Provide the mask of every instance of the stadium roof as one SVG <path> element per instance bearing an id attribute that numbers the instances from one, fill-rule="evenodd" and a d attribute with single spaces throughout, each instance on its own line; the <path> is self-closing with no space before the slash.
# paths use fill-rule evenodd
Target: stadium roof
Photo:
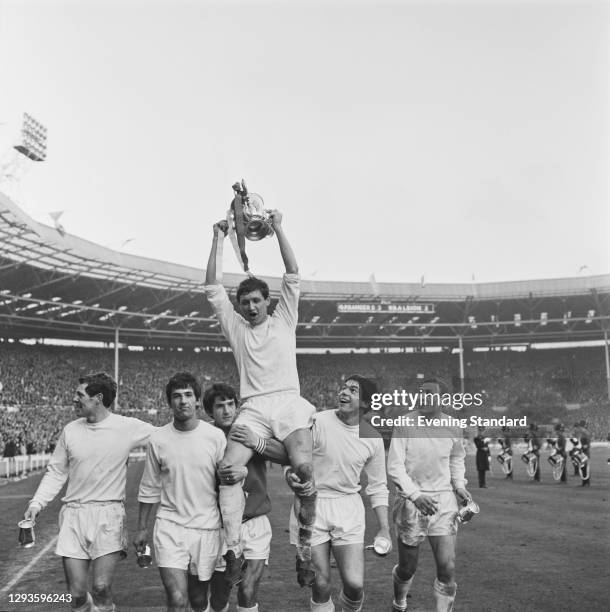
<path id="1" fill-rule="evenodd" d="M 121 253 L 35 221 L 6 196 L 0 192 L 0 329 L 6 337 L 25 337 L 112 341 L 117 327 L 123 343 L 152 345 L 169 344 L 208 346 L 225 344 L 220 329 L 203 294 L 204 270 L 167 262 Z M 302 347 L 367 347 L 371 346 L 454 345 L 461 336 L 465 342 L 483 344 L 600 339 L 610 319 L 610 275 L 489 283 L 443 284 L 302 281 L 297 344 Z M 225 273 L 224 284 L 233 291 L 244 276 Z M 265 277 L 274 299 L 278 296 L 281 279 Z"/>

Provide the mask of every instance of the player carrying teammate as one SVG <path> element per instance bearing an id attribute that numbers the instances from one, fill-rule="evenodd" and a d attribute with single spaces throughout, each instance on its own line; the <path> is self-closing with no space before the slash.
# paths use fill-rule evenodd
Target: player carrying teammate
<path id="1" fill-rule="evenodd" d="M 375 429 L 360 417 L 370 409 L 371 395 L 377 391 L 375 383 L 361 376 L 354 375 L 347 378 L 338 395 L 338 409 L 318 412 L 314 417 L 313 436 L 313 461 L 315 482 L 318 491 L 317 510 L 312 539 L 312 556 L 317 570 L 309 609 L 318 612 L 334 612 L 335 608 L 331 598 L 331 577 L 330 558 L 331 546 L 343 581 L 343 589 L 338 597 L 342 612 L 357 612 L 362 610 L 364 595 L 364 553 L 365 511 L 359 491 L 362 471 L 367 475 L 366 492 L 371 501 L 379 528 L 376 537 L 383 537 L 390 543 L 388 515 L 388 494 L 383 440 Z M 303 489 L 298 478 L 290 469 L 287 473 L 288 484 L 296 491 Z M 298 543 L 298 525 L 292 513 L 290 525 L 292 545 Z"/>
<path id="2" fill-rule="evenodd" d="M 283 229 L 281 212 L 274 210 L 270 214 L 286 271 L 282 282 L 280 298 L 272 316 L 267 314 L 270 302 L 268 285 L 263 281 L 252 277 L 245 280 L 238 286 L 237 299 L 240 315 L 235 311 L 226 291 L 218 279 L 221 262 L 217 260 L 218 241 L 224 239 L 227 228 L 226 222 L 222 221 L 214 225 L 214 235 L 206 272 L 206 293 L 223 331 L 233 351 L 240 377 L 240 394 L 244 402 L 236 423 L 246 425 L 259 437 L 264 439 L 274 437 L 284 444 L 293 468 L 303 482 L 313 481 L 311 426 L 314 407 L 299 395 L 300 389 L 296 365 L 296 328 L 298 320 L 299 280 L 297 262 Z M 220 490 L 220 504 L 228 550 L 225 556 L 227 563 L 226 578 L 234 584 L 240 580 L 243 560 L 240 538 L 244 499 L 241 487 L 222 479 Z M 302 492 L 294 499 L 300 526 L 300 541 L 297 550 L 297 578 L 301 586 L 312 585 L 315 570 L 311 561 L 311 531 L 315 516 L 316 491 L 310 486 L 306 495 Z M 253 450 L 230 438 L 222 466 L 244 467 L 253 455 Z"/>
<path id="3" fill-rule="evenodd" d="M 132 449 L 144 445 L 155 428 L 149 423 L 112 413 L 110 409 L 116 397 L 117 385 L 105 372 L 81 377 L 73 399 L 78 418 L 64 427 L 45 474 L 25 513 L 25 518 L 34 520 L 40 511 L 55 498 L 67 480 L 67 488 L 59 518 L 60 529 L 55 553 L 62 557 L 66 580 L 72 599 L 72 607 L 76 612 L 113 611 L 111 583 L 117 561 L 126 555 L 127 539 L 124 508 L 127 460 Z M 88 591 L 88 574 L 90 565 L 92 569 L 92 596 Z"/>
<path id="4" fill-rule="evenodd" d="M 232 438 L 242 442 L 246 446 L 256 451 L 246 466 L 248 471 L 243 487 L 246 499 L 241 532 L 244 556 L 247 561 L 246 571 L 238 591 L 238 612 L 258 612 L 257 598 L 258 588 L 270 550 L 272 531 L 267 515 L 272 507 L 267 491 L 265 458 L 281 461 L 286 455 L 283 445 L 275 439 L 261 440 L 245 425 L 237 425 L 231 429 L 233 423 L 238 413 L 238 401 L 234 389 L 227 384 L 213 384 L 204 394 L 203 403 L 205 411 L 213 420 L 213 424 L 224 432 L 227 437 L 230 430 Z M 231 587 L 224 579 L 225 566 L 222 562 L 216 568 L 211 581 L 211 612 L 227 612 Z M 222 477 L 231 478 L 232 467 L 221 469 Z"/>
<path id="5" fill-rule="evenodd" d="M 393 611 L 402 612 L 407 609 L 406 599 L 417 567 L 419 546 L 427 536 L 436 562 L 436 578 L 434 582 L 434 594 L 437 612 L 449 612 L 452 608 L 456 593 L 455 572 L 455 550 L 457 527 L 455 519 L 458 508 L 456 494 L 463 504 L 472 498 L 465 488 L 465 453 L 462 430 L 456 427 L 431 425 L 419 427 L 395 427 L 388 456 L 388 475 L 397 487 L 394 514 L 397 533 L 399 561 L 393 570 L 394 592 Z M 413 416 L 422 415 L 427 418 L 447 418 L 440 410 L 439 395 L 447 393 L 447 388 L 443 382 L 437 379 L 427 379 L 421 386 L 423 393 L 432 394 Z"/>
<path id="6" fill-rule="evenodd" d="M 139 506 L 138 531 L 134 540 L 135 549 L 142 553 L 149 540 L 147 524 L 153 508 L 158 504 L 153 537 L 155 556 L 166 593 L 169 612 L 186 612 L 190 605 L 195 612 L 202 612 L 208 608 L 208 585 L 222 548 L 221 519 L 217 504 L 216 471 L 226 447 L 225 435 L 218 429 L 196 417 L 201 395 L 199 382 L 191 374 L 182 372 L 174 375 L 166 385 L 166 397 L 173 414 L 173 422 L 161 427 L 150 436 L 145 467 L 138 494 Z"/>

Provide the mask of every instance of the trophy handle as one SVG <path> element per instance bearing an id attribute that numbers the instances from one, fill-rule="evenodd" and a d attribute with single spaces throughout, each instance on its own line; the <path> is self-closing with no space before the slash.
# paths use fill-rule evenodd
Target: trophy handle
<path id="1" fill-rule="evenodd" d="M 233 211 L 235 231 L 239 253 L 243 264 L 244 271 L 249 273 L 249 262 L 245 248 L 245 234 L 244 215 L 242 197 L 240 190 L 236 189 L 236 195 L 231 204 Z M 239 186 L 237 182 L 233 187 L 235 189 L 236 185 Z"/>

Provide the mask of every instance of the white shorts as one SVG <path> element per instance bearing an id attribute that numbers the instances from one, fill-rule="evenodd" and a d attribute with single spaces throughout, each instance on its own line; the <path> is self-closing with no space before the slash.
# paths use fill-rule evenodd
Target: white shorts
<path id="1" fill-rule="evenodd" d="M 260 437 L 266 439 L 272 437 L 282 441 L 290 434 L 299 429 L 309 429 L 312 425 L 312 417 L 316 410 L 314 406 L 296 393 L 292 392 L 280 392 L 248 398 L 242 406 L 235 423 L 247 425 Z"/>
<path id="2" fill-rule="evenodd" d="M 107 554 L 120 551 L 124 557 L 127 553 L 127 533 L 125 523 L 125 510 L 122 502 L 94 502 L 83 504 L 69 502 L 63 506 L 59 515 L 59 533 L 55 553 L 60 556 L 78 559 L 88 559 L 93 560 Z"/>
<path id="3" fill-rule="evenodd" d="M 451 490 L 437 493 L 426 493 L 438 501 L 437 512 L 433 515 L 423 515 L 409 499 L 399 495 L 395 498 L 393 513 L 393 519 L 396 526 L 397 537 L 407 546 L 417 546 L 428 536 L 457 535 L 457 525 L 455 520 L 458 509 L 458 505 L 455 495 Z"/>
<path id="4" fill-rule="evenodd" d="M 364 544 L 365 522 L 365 510 L 360 493 L 353 493 L 334 498 L 325 498 L 318 496 L 316 503 L 316 516 L 310 545 L 315 546 L 330 541 L 333 545 Z M 290 543 L 294 545 L 298 544 L 299 525 L 293 508 L 290 517 L 289 527 L 290 531 Z"/>
<path id="5" fill-rule="evenodd" d="M 241 527 L 241 539 L 243 555 L 248 560 L 268 560 L 270 552 L 270 546 L 272 535 L 272 531 L 270 523 L 266 515 L 261 515 L 248 520 L 243 523 Z M 216 571 L 224 572 L 226 565 L 226 561 L 221 556 L 218 561 L 216 567 Z"/>
<path id="6" fill-rule="evenodd" d="M 157 518 L 155 523 L 153 539 L 156 560 L 158 567 L 172 568 L 186 570 L 191 574 L 197 576 L 200 581 L 207 581 L 211 578 L 222 550 L 222 534 L 220 528 L 213 530 L 188 528 L 165 519 Z"/>

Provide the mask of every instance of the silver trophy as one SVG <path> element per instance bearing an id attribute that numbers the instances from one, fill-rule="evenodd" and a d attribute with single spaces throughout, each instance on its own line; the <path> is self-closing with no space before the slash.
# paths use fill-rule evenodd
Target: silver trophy
<path id="1" fill-rule="evenodd" d="M 233 186 L 235 195 L 227 212 L 228 234 L 231 240 L 235 253 L 245 272 L 251 274 L 249 267 L 249 262 L 245 247 L 246 239 L 253 241 L 258 241 L 274 233 L 269 212 L 265 209 L 262 197 L 258 194 L 248 192 L 244 179 L 240 182 L 236 182 Z"/>
<path id="2" fill-rule="evenodd" d="M 478 505 L 474 500 L 470 499 L 463 504 L 456 514 L 455 518 L 455 522 L 459 524 L 465 524 L 469 522 L 474 516 L 480 512 L 480 509 Z"/>
<path id="3" fill-rule="evenodd" d="M 265 210 L 263 198 L 258 194 L 248 191 L 244 180 L 234 184 L 233 188 L 237 195 L 241 195 L 241 212 L 239 209 L 239 203 L 237 197 L 233 202 L 231 206 L 233 224 L 238 235 L 243 232 L 244 237 L 252 241 L 258 241 L 274 233 L 269 213 Z"/>

